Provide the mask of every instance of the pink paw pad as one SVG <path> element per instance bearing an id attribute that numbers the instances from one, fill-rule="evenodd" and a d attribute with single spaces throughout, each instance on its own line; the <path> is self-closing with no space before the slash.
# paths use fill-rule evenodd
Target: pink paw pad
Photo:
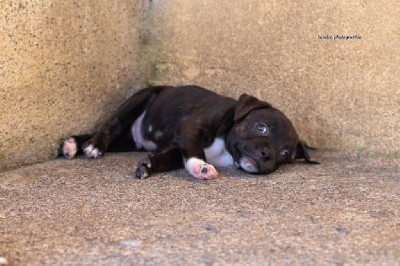
<path id="1" fill-rule="evenodd" d="M 195 178 L 203 180 L 204 179 L 212 179 L 217 177 L 218 176 L 218 172 L 216 170 L 212 165 L 208 164 L 205 164 L 201 165 L 197 165 L 194 170 L 194 176 Z"/>
<path id="2" fill-rule="evenodd" d="M 203 180 L 216 178 L 218 176 L 218 172 L 216 170 L 213 165 L 206 163 L 204 160 L 196 158 L 197 157 L 193 157 L 188 159 L 185 163 L 185 167 L 192 176 L 193 176 L 197 179 Z"/>
<path id="3" fill-rule="evenodd" d="M 63 154 L 66 158 L 70 159 L 74 157 L 77 152 L 77 144 L 74 138 L 71 137 L 71 138 L 65 140 L 63 144 Z"/>

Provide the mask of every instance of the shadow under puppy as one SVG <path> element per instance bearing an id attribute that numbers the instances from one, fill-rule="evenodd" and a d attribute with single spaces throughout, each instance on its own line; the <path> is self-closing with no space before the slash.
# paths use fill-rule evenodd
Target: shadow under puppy
<path id="1" fill-rule="evenodd" d="M 124 151 L 144 150 L 152 152 L 148 157 L 139 162 L 135 174 L 137 178 L 144 179 L 157 172 L 168 171 L 185 167 L 188 172 L 197 179 L 212 179 L 217 177 L 218 173 L 215 167 L 235 166 L 247 172 L 258 174 L 268 174 L 277 169 L 280 165 L 292 163 L 297 159 L 304 158 L 307 163 L 315 164 L 319 162 L 311 160 L 307 150 L 300 140 L 290 120 L 280 111 L 273 107 L 268 103 L 243 93 L 237 101 L 231 98 L 222 96 L 198 86 L 181 86 L 177 87 L 163 86 L 156 86 L 141 90 L 132 96 L 121 105 L 115 114 L 110 117 L 97 132 L 93 134 L 74 136 L 65 139 L 61 144 L 60 153 L 70 160 L 81 151 L 89 158 L 99 158 L 107 151 L 113 152 Z"/>

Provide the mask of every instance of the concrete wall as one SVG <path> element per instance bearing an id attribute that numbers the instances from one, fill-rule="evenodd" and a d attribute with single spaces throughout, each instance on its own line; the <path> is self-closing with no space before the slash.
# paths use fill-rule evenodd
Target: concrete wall
<path id="1" fill-rule="evenodd" d="M 396 0 L 374 1 L 354 0 L 350 1 L 334 0 L 330 1 L 242 0 L 235 1 L 225 0 L 174 0 L 164 1 L 153 1 L 153 34 L 159 37 L 164 52 L 155 68 L 154 83 L 161 84 L 198 84 L 232 96 L 237 97 L 243 92 L 251 93 L 279 107 L 292 119 L 302 138 L 313 146 L 324 148 L 334 148 L 351 151 L 384 154 L 390 157 L 399 156 L 400 130 L 400 2 Z M 320 39 L 318 36 L 357 35 L 362 39 L 341 40 Z"/>
<path id="2" fill-rule="evenodd" d="M 312 145 L 322 148 L 335 148 L 352 151 L 374 152 L 399 157 L 400 55 L 400 4 L 397 0 L 373 1 L 356 0 L 350 1 L 334 0 L 330 1 L 242 0 L 167 0 L 117 0 L 111 1 L 101 0 L 77 1 L 55 0 L 9 1 L 0 0 L 0 169 L 54 157 L 60 137 L 90 131 L 101 121 L 124 99 L 148 82 L 152 84 L 198 84 L 237 98 L 242 92 L 251 93 L 274 104 L 292 119 L 302 138 Z M 318 39 L 324 35 L 360 35 L 362 39 L 344 40 Z"/>
<path id="3" fill-rule="evenodd" d="M 0 169 L 26 163 L 36 162 L 54 157 L 60 138 L 66 135 L 87 132 L 94 128 L 95 124 L 103 119 L 107 112 L 133 92 L 131 85 L 136 89 L 143 86 L 147 77 L 146 59 L 142 57 L 143 42 L 147 42 L 141 26 L 145 16 L 148 1 L 112 0 L 69 1 L 65 0 L 10 1 L 0 0 L 0 134 Z"/>

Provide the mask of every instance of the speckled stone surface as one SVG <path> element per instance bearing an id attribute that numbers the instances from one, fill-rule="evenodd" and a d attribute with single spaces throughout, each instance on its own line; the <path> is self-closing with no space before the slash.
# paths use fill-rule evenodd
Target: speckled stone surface
<path id="1" fill-rule="evenodd" d="M 285 0 L 271 1 L 258 0 L 252 1 L 172 0 L 168 1 L 153 1 L 152 16 L 154 20 L 152 29 L 163 45 L 164 56 L 156 63 L 154 82 L 160 84 L 195 83 L 237 97 L 244 92 L 251 93 L 279 107 L 291 118 L 303 139 L 317 147 L 335 148 L 385 154 L 399 158 L 400 128 L 400 91 L 399 87 L 400 59 L 400 2 L 396 0 L 377 2 L 358 0 L 347 2 L 339 0 L 327 1 L 289 1 Z M 333 39 L 337 36 L 360 36 L 354 39 Z"/>
<path id="2" fill-rule="evenodd" d="M 330 151 L 313 152 L 312 157 L 321 161 L 321 165 L 298 164 L 285 166 L 269 176 L 253 176 L 234 169 L 220 169 L 220 178 L 212 181 L 195 181 L 184 170 L 160 174 L 143 181 L 132 179 L 134 165 L 145 154 L 137 153 L 107 154 L 102 160 L 89 160 L 81 158 L 70 160 L 60 159 L 0 173 L 0 256 L 12 265 L 69 265 L 73 264 L 120 265 L 211 265 L 216 264 L 259 265 L 271 264 L 278 265 L 341 265 L 345 264 L 396 265 L 400 263 L 400 166 L 393 161 L 382 158 L 367 158 Z"/>

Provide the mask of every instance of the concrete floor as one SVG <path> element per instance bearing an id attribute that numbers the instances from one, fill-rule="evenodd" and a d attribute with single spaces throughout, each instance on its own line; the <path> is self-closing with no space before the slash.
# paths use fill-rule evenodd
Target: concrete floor
<path id="1" fill-rule="evenodd" d="M 0 173 L 0 258 L 0 262 L 6 259 L 10 265 L 97 264 L 101 265 L 172 264 L 199 265 L 222 264 L 257 265 L 264 264 L 299 264 L 303 265 L 326 264 L 400 264 L 400 166 L 394 159 L 352 157 L 332 151 L 318 151 L 313 153 L 313 157 L 321 161 L 321 165 L 298 164 L 285 166 L 269 176 L 253 176 L 234 169 L 221 169 L 219 179 L 211 181 L 196 181 L 183 171 L 160 174 L 143 181 L 131 179 L 134 166 L 143 153 L 109 154 L 100 160 L 88 160 L 81 158 L 68 161 L 60 159 Z"/>

